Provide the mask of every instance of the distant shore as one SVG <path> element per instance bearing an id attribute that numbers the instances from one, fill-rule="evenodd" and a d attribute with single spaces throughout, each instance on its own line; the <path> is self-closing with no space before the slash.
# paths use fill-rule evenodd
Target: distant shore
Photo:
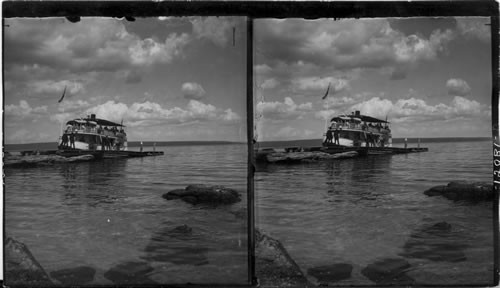
<path id="1" fill-rule="evenodd" d="M 142 141 L 144 147 L 153 147 L 156 142 L 156 147 L 169 146 L 181 146 L 216 145 L 222 145 L 247 144 L 244 142 L 218 141 Z M 5 151 L 9 152 L 20 151 L 31 151 L 38 150 L 42 151 L 51 150 L 57 150 L 57 143 L 53 142 L 45 142 L 41 143 L 36 143 L 14 144 L 5 144 Z M 141 141 L 128 141 L 128 147 L 141 147 Z"/>

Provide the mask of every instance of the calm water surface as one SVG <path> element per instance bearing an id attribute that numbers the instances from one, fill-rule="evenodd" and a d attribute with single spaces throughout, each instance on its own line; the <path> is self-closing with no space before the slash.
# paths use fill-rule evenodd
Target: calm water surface
<path id="1" fill-rule="evenodd" d="M 93 162 L 62 164 L 46 167 L 23 169 L 5 169 L 5 230 L 7 234 L 26 244 L 47 272 L 84 265 L 97 269 L 94 284 L 113 284 L 102 275 L 113 266 L 128 262 L 146 262 L 155 269 L 147 277 L 160 283 L 247 283 L 247 240 L 246 209 L 247 145 L 223 145 L 212 146 L 156 147 L 165 152 L 165 156 L 97 161 Z M 179 200 L 168 201 L 162 198 L 162 194 L 174 189 L 183 188 L 190 184 L 207 184 L 222 185 L 238 190 L 242 195 L 243 201 L 233 205 L 215 208 L 194 206 Z M 185 224 L 192 228 L 192 235 L 178 237 L 168 231 Z"/>
<path id="2" fill-rule="evenodd" d="M 452 225 L 453 232 L 447 240 L 467 246 L 464 252 L 466 260 L 458 262 L 436 261 L 412 258 L 405 259 L 412 265 L 407 275 L 424 284 L 487 284 L 493 282 L 493 208 L 491 203 L 473 205 L 461 202 L 454 202 L 441 197 L 429 197 L 423 194 L 425 190 L 437 185 L 445 185 L 452 180 L 492 181 L 491 142 L 427 143 L 421 145 L 429 148 L 429 152 L 403 155 L 379 156 L 340 160 L 331 162 L 291 165 L 269 165 L 259 166 L 255 175 L 256 219 L 257 226 L 281 241 L 304 272 L 313 267 L 338 263 L 349 263 L 354 267 L 351 279 L 340 281 L 338 285 L 361 284 L 374 285 L 359 272 L 367 265 L 383 258 L 402 258 L 403 247 L 415 232 L 424 227 L 445 221 Z"/>

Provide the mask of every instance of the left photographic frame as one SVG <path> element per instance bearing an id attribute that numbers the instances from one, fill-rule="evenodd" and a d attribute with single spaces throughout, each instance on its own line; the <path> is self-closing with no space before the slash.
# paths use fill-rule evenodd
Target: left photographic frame
<path id="1" fill-rule="evenodd" d="M 19 17 L 4 12 L 3 25 L 4 149 L 4 283 L 9 286 L 86 286 L 198 284 L 203 285 L 250 285 L 250 229 L 248 211 L 247 74 L 247 18 L 238 16 L 203 16 L 187 15 L 111 17 L 107 16 Z"/>

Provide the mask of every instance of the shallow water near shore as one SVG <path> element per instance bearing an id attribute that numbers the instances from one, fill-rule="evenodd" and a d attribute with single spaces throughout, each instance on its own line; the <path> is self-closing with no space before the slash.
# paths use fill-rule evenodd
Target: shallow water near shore
<path id="1" fill-rule="evenodd" d="M 114 284 L 103 275 L 110 269 L 130 262 L 145 263 L 153 268 L 146 278 L 158 283 L 226 283 L 247 284 L 247 222 L 245 214 L 246 209 L 247 145 L 216 145 L 212 146 L 192 146 L 156 147 L 156 151 L 164 151 L 164 156 L 109 160 L 80 163 L 67 163 L 44 167 L 28 168 L 5 168 L 5 233 L 26 244 L 35 257 L 48 273 L 62 269 L 80 266 L 89 266 L 97 270 L 94 281 L 86 284 Z M 243 201 L 232 205 L 213 207 L 194 206 L 180 200 L 166 201 L 161 195 L 173 189 L 181 189 L 190 184 L 222 185 L 235 189 L 242 194 Z M 185 224 L 193 230 L 185 235 L 176 233 L 175 228 Z"/>
<path id="2" fill-rule="evenodd" d="M 359 272 L 369 264 L 388 258 L 403 258 L 411 264 L 406 274 L 420 284 L 466 285 L 470 284 L 485 285 L 493 283 L 493 228 L 493 207 L 491 202 L 475 204 L 451 201 L 441 197 L 428 197 L 422 193 L 429 188 L 456 180 L 492 182 L 492 171 L 491 142 L 426 143 L 421 147 L 429 147 L 429 152 L 400 155 L 385 155 L 328 162 L 291 165 L 259 165 L 255 174 L 256 225 L 280 241 L 305 274 L 311 268 L 341 263 L 347 263 L 353 266 L 352 277 L 328 285 L 375 285 Z M 422 231 L 441 221 L 451 225 L 451 231 L 437 237 Z M 431 256 L 428 251 L 443 255 L 442 260 Z M 309 275 L 313 283 L 315 278 Z"/>

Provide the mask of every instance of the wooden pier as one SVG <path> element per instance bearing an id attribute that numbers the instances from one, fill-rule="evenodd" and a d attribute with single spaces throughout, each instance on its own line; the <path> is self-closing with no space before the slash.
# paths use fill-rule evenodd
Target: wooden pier
<path id="1" fill-rule="evenodd" d="M 40 151 L 34 150 L 22 151 L 18 152 L 21 156 L 38 155 L 59 155 L 65 157 L 72 157 L 86 155 L 91 155 L 98 159 L 121 158 L 143 157 L 152 156 L 157 156 L 164 155 L 164 151 L 129 151 L 101 150 L 89 151 L 66 149 L 68 150 L 48 150 Z"/>
<path id="2" fill-rule="evenodd" d="M 276 150 L 284 150 L 284 152 L 309 152 L 318 151 L 325 152 L 330 154 L 334 154 L 354 151 L 359 153 L 361 155 L 369 155 L 392 154 L 403 154 L 423 152 L 427 152 L 429 148 L 413 147 L 409 147 L 405 148 L 401 147 L 356 147 L 334 146 L 325 147 L 321 146 L 316 147 L 296 147 L 272 148 L 262 148 L 257 150 L 260 152 L 276 152 Z"/>
<path id="3" fill-rule="evenodd" d="M 355 151 L 359 153 L 359 155 L 373 155 L 396 154 L 403 154 L 423 152 L 427 152 L 428 148 L 413 147 L 409 148 L 397 147 L 335 147 L 329 146 L 331 147 L 323 147 L 322 146 L 323 150 L 318 150 L 324 152 L 333 154 L 351 151 Z"/>
<path id="4" fill-rule="evenodd" d="M 349 154 L 349 152 L 356 152 L 356 156 L 388 155 L 399 154 L 407 154 L 412 153 L 427 152 L 429 148 L 413 147 L 408 148 L 398 147 L 356 147 L 334 146 L 325 147 L 321 146 L 315 147 L 295 147 L 273 148 L 269 147 L 257 149 L 255 151 L 255 157 L 258 162 L 269 162 L 268 156 L 274 156 L 278 155 L 282 158 L 299 159 L 302 157 L 309 157 L 312 155 L 319 158 L 329 159 L 332 157 L 326 157 L 320 155 L 322 153 L 335 154 Z M 310 154 L 312 153 L 320 153 L 320 154 Z"/>

